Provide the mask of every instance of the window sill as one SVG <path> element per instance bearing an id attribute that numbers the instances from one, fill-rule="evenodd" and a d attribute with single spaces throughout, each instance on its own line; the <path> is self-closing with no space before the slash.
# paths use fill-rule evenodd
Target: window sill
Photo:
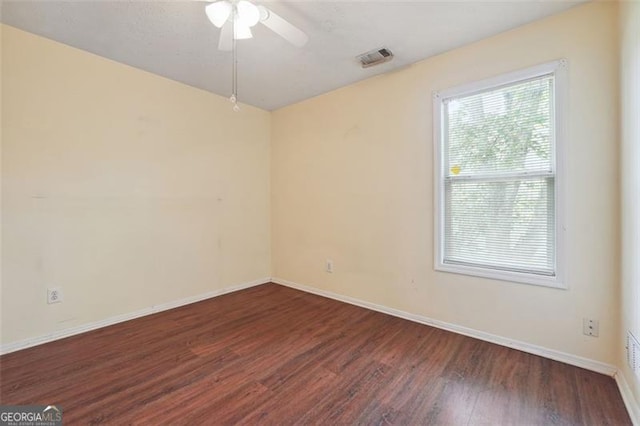
<path id="1" fill-rule="evenodd" d="M 568 287 L 556 276 L 553 277 L 531 274 L 515 272 L 494 270 L 476 267 L 438 263 L 435 268 L 436 271 L 452 273 L 478 277 L 524 284 L 534 285 L 566 290 Z"/>

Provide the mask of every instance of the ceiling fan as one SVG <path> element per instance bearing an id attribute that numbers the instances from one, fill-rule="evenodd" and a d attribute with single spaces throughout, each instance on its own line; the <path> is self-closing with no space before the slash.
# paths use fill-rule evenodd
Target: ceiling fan
<path id="1" fill-rule="evenodd" d="M 218 49 L 226 51 L 232 50 L 233 40 L 253 38 L 251 28 L 260 22 L 295 46 L 302 47 L 307 43 L 308 37 L 304 32 L 262 5 L 256 5 L 247 0 L 220 0 L 206 6 L 205 11 L 208 18 L 217 28 L 221 28 Z"/>

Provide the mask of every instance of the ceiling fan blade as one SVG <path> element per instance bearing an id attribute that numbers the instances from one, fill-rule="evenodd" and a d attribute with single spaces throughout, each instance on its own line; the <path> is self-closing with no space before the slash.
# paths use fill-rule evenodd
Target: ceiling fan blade
<path id="1" fill-rule="evenodd" d="M 295 46 L 300 47 L 304 46 L 308 41 L 308 37 L 304 32 L 287 21 L 262 5 L 261 5 L 257 7 L 260 9 L 261 17 L 261 23 L 276 33 Z"/>
<path id="2" fill-rule="evenodd" d="M 224 51 L 232 51 L 233 32 L 232 23 L 227 23 L 221 28 L 218 49 Z"/>

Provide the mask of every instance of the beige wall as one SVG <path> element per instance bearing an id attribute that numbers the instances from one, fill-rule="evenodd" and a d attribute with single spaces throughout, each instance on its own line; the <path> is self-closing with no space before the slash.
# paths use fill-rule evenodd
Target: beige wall
<path id="1" fill-rule="evenodd" d="M 640 339 L 640 134 L 640 2 L 621 2 L 620 13 L 621 68 L 621 170 L 620 175 L 622 199 L 622 251 L 621 255 L 622 277 L 622 293 L 621 298 L 622 306 L 621 349 L 625 341 L 627 330 L 632 332 Z M 640 384 L 628 367 L 625 356 L 625 352 L 621 350 L 621 356 L 618 364 L 635 395 L 636 401 L 640 401 Z"/>
<path id="2" fill-rule="evenodd" d="M 10 343 L 266 277 L 270 276 L 270 169 L 270 113 L 246 106 L 240 114 L 233 113 L 226 99 L 2 25 L 3 144 L 2 149 L 3 247 L 2 292 L 2 344 Z M 62 286 L 65 300 L 62 304 L 46 305 L 46 287 Z"/>
<path id="3" fill-rule="evenodd" d="M 2 106 L 3 102 L 2 89 L 2 73 L 3 43 L 2 30 L 0 26 L 0 178 L 2 175 L 2 136 L 4 132 Z M 1 277 L 2 273 L 2 201 L 2 185 L 0 179 L 0 344 L 2 341 L 2 331 L 3 325 L 1 309 L 2 307 L 2 285 L 1 287 L 2 279 Z"/>
<path id="4" fill-rule="evenodd" d="M 282 279 L 466 327 L 616 365 L 619 353 L 618 282 L 619 276 L 617 119 L 618 115 L 618 57 L 617 5 L 613 3 L 592 3 L 572 9 L 567 12 L 417 63 L 406 69 L 373 78 L 274 112 L 272 122 L 272 274 Z M 432 92 L 564 57 L 569 60 L 569 91 L 568 140 L 566 146 L 566 268 L 569 291 L 478 278 L 433 271 L 433 193 Z M 600 319 L 600 338 L 587 337 L 582 334 L 582 317 Z M 334 274 L 323 271 L 326 258 L 334 260 Z"/>

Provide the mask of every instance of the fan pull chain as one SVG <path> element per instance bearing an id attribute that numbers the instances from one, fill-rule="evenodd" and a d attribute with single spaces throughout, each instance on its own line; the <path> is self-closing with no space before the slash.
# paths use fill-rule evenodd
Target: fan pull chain
<path id="1" fill-rule="evenodd" d="M 237 50 L 236 27 L 236 21 L 237 11 L 235 3 L 233 7 L 232 24 L 232 93 L 230 97 L 230 101 L 234 104 L 232 109 L 236 112 L 240 112 L 240 108 L 237 103 L 238 99 L 237 88 Z"/>

